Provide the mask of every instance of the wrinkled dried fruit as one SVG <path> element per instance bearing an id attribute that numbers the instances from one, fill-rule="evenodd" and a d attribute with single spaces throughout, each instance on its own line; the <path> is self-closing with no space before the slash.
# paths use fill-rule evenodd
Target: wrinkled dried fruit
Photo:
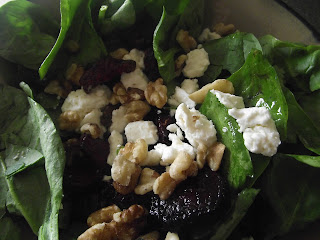
<path id="1" fill-rule="evenodd" d="M 80 80 L 80 84 L 87 93 L 94 87 L 103 83 L 111 82 L 114 79 L 120 77 L 122 73 L 128 73 L 134 71 L 136 67 L 136 62 L 132 60 L 120 60 L 109 57 L 110 58 L 103 59 L 99 61 L 92 67 L 85 71 Z"/>

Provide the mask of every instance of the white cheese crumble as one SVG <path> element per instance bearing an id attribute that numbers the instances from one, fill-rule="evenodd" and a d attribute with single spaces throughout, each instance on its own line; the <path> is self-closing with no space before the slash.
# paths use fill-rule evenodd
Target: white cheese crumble
<path id="1" fill-rule="evenodd" d="M 243 100 L 244 99 L 240 96 L 238 96 L 228 93 L 224 93 L 220 91 L 216 90 L 211 90 L 210 92 L 214 94 L 222 104 L 226 107 L 230 109 L 231 108 L 244 108 L 245 106 Z"/>
<path id="2" fill-rule="evenodd" d="M 115 130 L 111 132 L 111 134 L 108 139 L 109 144 L 110 148 L 110 152 L 107 159 L 107 163 L 110 165 L 112 165 L 115 158 L 116 157 L 118 148 L 122 145 L 123 145 L 123 139 L 122 134 L 121 134 Z"/>
<path id="3" fill-rule="evenodd" d="M 161 154 L 157 151 L 155 149 L 151 149 L 153 150 L 148 151 L 147 158 L 138 165 L 143 166 L 156 166 L 160 164 L 161 158 Z"/>
<path id="4" fill-rule="evenodd" d="M 179 152 L 184 152 L 188 153 L 191 157 L 193 160 L 195 157 L 195 151 L 193 147 L 187 143 L 181 141 L 181 139 L 175 134 L 170 133 L 172 134 L 169 134 L 169 140 L 173 143 L 169 146 L 165 145 L 166 144 L 159 143 L 154 147 L 155 151 L 157 151 L 161 156 L 161 160 L 160 164 L 166 166 L 172 164 Z"/>
<path id="5" fill-rule="evenodd" d="M 178 127 L 179 126 L 175 124 L 171 124 L 169 125 L 168 125 L 166 129 L 172 133 L 175 133 L 178 137 L 179 139 L 184 140 L 183 134 L 182 130 Z"/>
<path id="6" fill-rule="evenodd" d="M 205 42 L 207 42 L 213 40 L 219 39 L 221 38 L 221 34 L 220 36 L 219 34 L 215 32 L 211 32 L 209 28 L 205 28 L 202 32 L 198 38 L 198 41 L 202 43 Z"/>
<path id="7" fill-rule="evenodd" d="M 128 142 L 134 142 L 138 139 L 144 139 L 148 145 L 155 144 L 158 140 L 157 126 L 151 121 L 136 121 L 134 122 L 130 122 L 125 128 L 125 134 Z"/>
<path id="8" fill-rule="evenodd" d="M 128 54 L 124 55 L 123 60 L 134 60 L 136 63 L 136 68 L 144 69 L 145 67 L 144 63 L 144 59 L 145 55 L 144 52 L 137 49 L 132 49 Z"/>
<path id="9" fill-rule="evenodd" d="M 181 84 L 181 88 L 186 92 L 189 94 L 190 94 L 198 90 L 199 90 L 198 79 L 185 79 Z"/>
<path id="10" fill-rule="evenodd" d="M 125 117 L 127 111 L 126 107 L 122 106 L 119 107 L 121 108 L 112 111 L 112 123 L 110 127 L 110 132 L 114 131 L 114 130 L 120 133 L 123 133 L 125 127 L 128 123 L 127 119 Z"/>
<path id="11" fill-rule="evenodd" d="M 109 100 L 108 100 L 111 95 L 111 90 L 106 86 L 102 85 L 96 87 L 91 90 L 89 94 L 86 93 L 83 89 L 79 89 L 75 91 L 70 92 L 66 99 L 65 100 L 61 108 L 62 112 L 71 111 L 76 111 L 82 119 L 87 113 L 88 113 L 92 111 L 94 109 L 99 109 L 109 104 Z"/>
<path id="12" fill-rule="evenodd" d="M 216 134 L 216 130 L 211 120 L 209 120 L 202 114 L 198 110 L 194 109 L 190 109 L 184 104 L 180 104 L 176 111 L 175 117 L 177 125 L 184 131 L 186 139 L 189 141 L 191 145 L 197 148 L 200 142 L 209 147 L 215 142 L 217 141 Z"/>
<path id="13" fill-rule="evenodd" d="M 179 87 L 176 87 L 175 89 L 175 93 L 170 97 L 168 101 L 169 105 L 174 106 L 172 107 L 177 107 L 182 103 L 186 104 L 189 108 L 194 108 L 196 105 L 196 103 L 192 100 L 189 98 L 189 94 L 183 89 Z"/>
<path id="14" fill-rule="evenodd" d="M 63 104 L 61 108 L 62 112 L 71 111 L 75 111 L 79 116 L 81 120 L 80 125 L 78 130 L 80 130 L 83 125 L 87 123 L 97 124 L 101 131 L 100 136 L 101 138 L 106 131 L 106 128 L 102 125 L 100 119 L 102 115 L 101 108 L 109 104 L 109 99 L 111 95 L 110 89 L 107 86 L 101 85 L 92 89 L 88 95 L 83 89 L 79 89 L 75 91 L 70 92 Z"/>
<path id="15" fill-rule="evenodd" d="M 182 71 L 184 75 L 185 76 L 189 78 L 202 77 L 210 64 L 208 53 L 202 48 L 201 49 L 197 49 L 190 51 L 187 55 L 186 65 L 183 69 Z"/>
<path id="16" fill-rule="evenodd" d="M 120 80 L 126 89 L 131 88 L 136 88 L 140 89 L 144 91 L 146 88 L 149 81 L 147 77 L 142 71 L 141 69 L 137 68 L 136 67 L 135 71 L 128 73 L 123 73 Z"/>
<path id="17" fill-rule="evenodd" d="M 244 143 L 247 149 L 251 152 L 255 153 L 259 153 L 266 156 L 273 156 L 277 152 L 277 148 L 281 143 L 279 134 L 277 130 L 274 122 L 267 108 L 263 107 L 253 107 L 249 108 L 237 109 L 233 108 L 228 110 L 229 115 L 235 118 L 240 127 L 239 131 L 243 133 Z"/>

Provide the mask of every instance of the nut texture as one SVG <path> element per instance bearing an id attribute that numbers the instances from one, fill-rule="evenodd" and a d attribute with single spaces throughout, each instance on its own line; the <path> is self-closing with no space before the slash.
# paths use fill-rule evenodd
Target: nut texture
<path id="1" fill-rule="evenodd" d="M 136 101 L 131 101 L 130 103 L 123 105 L 125 106 L 127 110 L 125 116 L 126 120 L 129 122 L 139 121 L 143 119 L 150 110 L 150 106 L 145 102 L 140 100 Z"/>
<path id="2" fill-rule="evenodd" d="M 100 128 L 97 124 L 91 123 L 87 123 L 83 125 L 80 129 L 81 133 L 84 133 L 89 134 L 95 139 L 99 137 L 101 133 L 101 129 Z"/>
<path id="3" fill-rule="evenodd" d="M 162 173 L 155 181 L 153 187 L 153 192 L 159 196 L 161 200 L 165 200 L 169 198 L 178 184 L 178 181 L 177 181 L 170 177 L 169 171 L 164 173 Z"/>
<path id="4" fill-rule="evenodd" d="M 155 181 L 160 175 L 155 171 L 149 168 L 144 168 L 141 173 L 139 182 L 137 186 L 135 187 L 134 192 L 139 195 L 143 195 L 153 190 L 153 186 Z"/>
<path id="5" fill-rule="evenodd" d="M 181 29 L 178 33 L 176 37 L 176 39 L 179 44 L 184 50 L 185 52 L 189 52 L 191 50 L 196 48 L 197 44 L 196 40 L 191 36 L 190 37 L 189 32 Z"/>
<path id="6" fill-rule="evenodd" d="M 235 32 L 235 26 L 232 24 L 225 25 L 224 23 L 220 23 L 216 24 L 213 28 L 214 32 L 218 33 L 219 35 L 224 36 L 231 34 L 234 32 Z"/>
<path id="7" fill-rule="evenodd" d="M 123 155 L 126 159 L 134 163 L 139 164 L 144 161 L 147 157 L 148 153 L 148 146 L 145 140 L 143 139 L 139 139 L 134 142 L 135 143 L 131 142 L 126 143 L 125 147 L 120 150 L 119 153 L 119 154 Z"/>
<path id="8" fill-rule="evenodd" d="M 119 193 L 123 195 L 126 195 L 134 191 L 135 188 L 138 182 L 141 171 L 141 169 L 140 167 L 136 165 L 137 166 L 136 170 L 130 177 L 130 181 L 128 185 L 126 186 L 124 186 L 115 181 L 113 182 L 113 186 L 115 190 Z"/>
<path id="9" fill-rule="evenodd" d="M 184 152 L 180 152 L 177 156 L 174 161 L 170 166 L 170 171 L 169 169 L 170 177 L 173 179 L 177 181 L 181 181 L 185 180 L 188 176 L 187 175 L 187 171 L 190 167 L 193 161 L 193 160 L 190 155 Z"/>
<path id="10" fill-rule="evenodd" d="M 219 142 L 217 142 L 212 146 L 208 148 L 207 162 L 212 171 L 216 171 L 219 169 L 223 156 L 225 148 L 225 145 Z"/>
<path id="11" fill-rule="evenodd" d="M 144 93 L 147 101 L 150 105 L 155 106 L 160 109 L 166 104 L 167 100 L 167 87 L 163 84 L 163 80 L 162 78 L 158 78 L 155 82 L 149 82 L 146 89 Z"/>
<path id="12" fill-rule="evenodd" d="M 127 54 L 129 53 L 128 50 L 127 50 L 124 48 L 118 48 L 118 49 L 110 53 L 110 56 L 113 58 L 120 60 Z"/>
<path id="13" fill-rule="evenodd" d="M 61 115 L 59 117 L 59 128 L 62 130 L 72 131 L 78 129 L 81 121 L 80 117 L 76 111 L 68 111 L 61 113 Z"/>
<path id="14" fill-rule="evenodd" d="M 106 223 L 113 221 L 113 214 L 119 212 L 121 212 L 120 208 L 116 205 L 115 204 L 101 209 L 91 214 L 90 215 L 87 220 L 87 224 L 90 228 L 91 227 L 99 223 L 107 222 Z"/>

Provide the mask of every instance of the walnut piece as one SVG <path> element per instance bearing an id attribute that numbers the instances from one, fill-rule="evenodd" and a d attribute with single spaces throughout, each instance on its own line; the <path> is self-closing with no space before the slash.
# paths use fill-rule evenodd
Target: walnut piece
<path id="1" fill-rule="evenodd" d="M 202 88 L 195 92 L 189 95 L 189 98 L 197 103 L 201 103 L 204 101 L 205 97 L 208 92 L 209 91 L 213 89 L 226 93 L 234 94 L 234 88 L 232 82 L 229 81 L 225 79 L 217 79 L 217 80 L 202 87 Z"/>
<path id="2" fill-rule="evenodd" d="M 84 124 L 80 129 L 81 134 L 82 133 L 86 133 L 91 135 L 93 139 L 94 138 L 95 139 L 100 137 L 101 131 L 100 127 L 96 124 L 92 123 L 88 123 Z"/>
<path id="3" fill-rule="evenodd" d="M 155 180 L 161 175 L 152 169 L 148 168 L 144 168 L 141 173 L 138 185 L 135 187 L 134 192 L 138 195 L 143 195 L 153 190 L 153 185 L 155 181 Z"/>
<path id="4" fill-rule="evenodd" d="M 119 193 L 123 195 L 126 195 L 134 191 L 135 188 L 138 182 L 140 174 L 141 174 L 141 169 L 140 167 L 136 165 L 137 166 L 136 170 L 130 177 L 130 181 L 128 185 L 126 186 L 122 185 L 119 183 L 115 181 L 113 181 L 113 186 L 115 190 Z"/>
<path id="5" fill-rule="evenodd" d="M 175 70 L 176 76 L 180 76 L 181 73 L 187 59 L 187 55 L 183 54 L 179 56 L 175 61 Z"/>
<path id="6" fill-rule="evenodd" d="M 125 106 L 127 110 L 125 116 L 126 120 L 129 122 L 139 121 L 143 119 L 151 109 L 148 103 L 147 103 L 143 101 L 140 100 L 136 101 L 132 101 L 124 105 Z"/>
<path id="7" fill-rule="evenodd" d="M 154 183 L 153 188 L 153 192 L 159 196 L 161 200 L 165 200 L 168 199 L 175 189 L 179 182 L 170 177 L 170 176 L 169 172 L 164 172 L 158 177 Z"/>
<path id="8" fill-rule="evenodd" d="M 79 86 L 80 86 L 80 80 L 82 76 L 84 73 L 84 68 L 81 66 L 77 66 L 79 65 L 72 63 L 67 70 L 65 75 L 66 79 L 74 84 L 74 85 Z"/>
<path id="9" fill-rule="evenodd" d="M 125 147 L 120 150 L 119 153 L 119 154 L 123 155 L 126 159 L 136 164 L 140 164 L 142 162 L 147 158 L 148 152 L 148 146 L 145 140 L 143 139 L 138 139 L 134 142 L 130 142 L 126 143 Z"/>
<path id="10" fill-rule="evenodd" d="M 219 142 L 217 142 L 208 148 L 207 162 L 212 171 L 216 171 L 219 169 L 224 152 L 225 148 L 225 145 Z"/>
<path id="11" fill-rule="evenodd" d="M 91 227 L 78 237 L 78 240 L 132 240 L 136 239 L 142 229 L 145 225 L 146 215 L 147 211 L 143 207 L 139 205 L 132 205 L 126 210 L 121 211 L 118 216 L 117 221 L 113 220 L 108 223 L 99 223 Z"/>
<path id="12" fill-rule="evenodd" d="M 120 60 L 122 60 L 122 59 L 125 55 L 129 53 L 128 50 L 127 50 L 124 48 L 118 48 L 118 49 L 110 53 L 110 56 L 113 58 Z"/>
<path id="13" fill-rule="evenodd" d="M 145 97 L 147 101 L 150 105 L 155 106 L 160 109 L 166 104 L 167 100 L 167 87 L 163 84 L 163 80 L 162 78 L 158 78 L 155 82 L 149 82 L 144 92 Z"/>
<path id="14" fill-rule="evenodd" d="M 113 95 L 116 100 L 122 104 L 124 104 L 128 103 L 132 101 L 143 100 L 145 99 L 144 92 L 143 90 L 136 88 L 128 88 L 127 90 L 121 82 L 117 83 L 116 83 L 113 88 Z"/>
<path id="15" fill-rule="evenodd" d="M 169 172 L 171 178 L 177 181 L 182 181 L 186 179 L 188 177 L 186 172 L 192 164 L 193 160 L 189 154 L 185 152 L 181 151 L 183 152 L 179 152 L 179 153 L 172 164 L 170 166 Z"/>
<path id="16" fill-rule="evenodd" d="M 79 128 L 81 120 L 79 114 L 75 111 L 68 111 L 61 113 L 61 115 L 59 117 L 59 128 L 62 130 L 72 131 L 77 129 L 78 128 Z"/>
<path id="17" fill-rule="evenodd" d="M 62 87 L 58 80 L 54 80 L 50 82 L 49 83 L 44 90 L 45 93 L 58 95 L 59 96 L 63 98 L 66 98 L 68 95 L 68 91 Z"/>
<path id="18" fill-rule="evenodd" d="M 206 161 L 207 153 L 207 146 L 204 144 L 200 142 L 198 146 L 197 151 L 196 161 L 199 169 L 202 169 L 203 168 Z"/>
<path id="19" fill-rule="evenodd" d="M 176 37 L 176 39 L 179 44 L 184 50 L 185 52 L 189 52 L 191 50 L 196 48 L 197 47 L 197 43 L 195 39 L 191 36 L 190 37 L 189 32 L 181 29 L 178 33 Z"/>
<path id="20" fill-rule="evenodd" d="M 141 170 L 140 166 L 126 159 L 122 154 L 118 154 L 114 160 L 111 170 L 111 175 L 113 180 L 119 184 L 123 186 L 129 186 L 130 183 L 132 183 L 132 176 L 134 176 L 138 172 L 140 175 Z"/>
<path id="21" fill-rule="evenodd" d="M 99 223 L 107 222 L 106 223 L 113 221 L 113 214 L 119 212 L 121 212 L 120 208 L 116 205 L 115 204 L 98 210 L 90 215 L 87 220 L 87 224 L 90 228 L 91 227 Z"/>
<path id="22" fill-rule="evenodd" d="M 213 28 L 213 31 L 219 34 L 219 35 L 224 36 L 231 34 L 234 32 L 235 32 L 235 26 L 232 24 L 225 25 L 224 23 L 220 23 L 216 24 Z"/>

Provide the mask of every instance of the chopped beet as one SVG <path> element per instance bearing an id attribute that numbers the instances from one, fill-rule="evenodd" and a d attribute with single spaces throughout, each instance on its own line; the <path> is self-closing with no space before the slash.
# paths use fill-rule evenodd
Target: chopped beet
<path id="1" fill-rule="evenodd" d="M 196 177 L 190 177 L 179 185 L 178 186 L 170 197 L 166 200 L 161 200 L 156 194 L 152 198 L 152 204 L 149 212 L 152 219 L 166 230 L 168 231 L 181 232 L 187 232 L 191 224 L 193 224 L 192 231 L 196 231 L 195 225 L 199 225 L 200 228 L 207 220 L 213 221 L 219 214 L 220 210 L 224 208 L 227 204 L 227 189 L 225 181 L 219 173 L 211 171 L 210 167 L 204 167 Z"/>
<path id="2" fill-rule="evenodd" d="M 93 66 L 87 70 L 86 70 L 80 80 L 80 84 L 87 93 L 93 88 L 101 84 L 105 83 L 109 83 L 113 80 L 120 77 L 122 73 L 128 73 L 134 71 L 136 67 L 136 62 L 132 60 L 120 60 L 109 57 L 99 61 Z"/>
<path id="3" fill-rule="evenodd" d="M 109 143 L 99 138 L 95 139 L 93 139 L 90 135 L 86 134 L 82 135 L 82 136 L 80 140 L 80 144 L 81 148 L 91 161 L 93 165 L 95 165 L 97 169 L 101 169 L 105 167 L 107 163 L 107 159 L 109 152 Z"/>

